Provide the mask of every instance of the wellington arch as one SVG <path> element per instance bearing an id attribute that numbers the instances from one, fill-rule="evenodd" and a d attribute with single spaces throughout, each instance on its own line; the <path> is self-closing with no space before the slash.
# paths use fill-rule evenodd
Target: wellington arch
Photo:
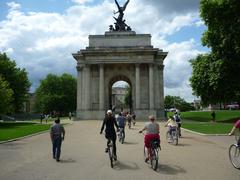
<path id="1" fill-rule="evenodd" d="M 157 48 L 154 48 L 151 44 L 151 34 L 137 34 L 133 31 L 109 31 L 102 35 L 89 35 L 89 46 L 73 54 L 73 56 L 77 61 L 77 70 L 78 74 L 77 81 L 77 100 L 76 119 L 103 119 L 105 113 L 111 106 L 110 97 L 111 95 L 110 88 L 114 82 L 121 80 L 126 81 L 131 86 L 132 92 L 133 110 L 136 115 L 137 119 L 146 119 L 148 115 L 153 114 L 159 119 L 164 118 L 164 103 L 163 80 L 163 60 L 168 54 Z"/>
<path id="2" fill-rule="evenodd" d="M 131 86 L 132 94 L 132 108 L 138 120 L 146 119 L 150 114 L 155 116 L 158 119 L 164 119 L 164 103 L 163 80 L 163 71 L 164 67 L 163 62 L 168 53 L 158 48 L 154 48 L 151 44 L 151 34 L 137 34 L 126 23 L 125 18 L 123 20 L 124 12 L 129 2 L 129 0 L 121 7 L 116 0 L 115 0 L 118 10 L 113 14 L 118 14 L 118 18 L 114 17 L 116 21 L 114 24 L 109 26 L 109 30 L 103 35 L 89 35 L 89 45 L 84 49 L 72 54 L 77 62 L 77 70 L 78 74 L 77 81 L 77 100 L 76 119 L 103 119 L 107 110 L 112 107 L 111 100 L 111 88 L 114 83 L 120 80 L 127 82 Z"/>

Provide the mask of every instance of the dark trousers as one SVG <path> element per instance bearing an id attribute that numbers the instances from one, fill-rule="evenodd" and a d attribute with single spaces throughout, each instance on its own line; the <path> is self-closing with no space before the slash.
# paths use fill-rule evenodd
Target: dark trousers
<path id="1" fill-rule="evenodd" d="M 52 148 L 53 154 L 53 158 L 57 158 L 55 159 L 59 160 L 61 152 L 62 137 L 61 139 L 61 137 L 59 138 L 54 138 L 52 144 L 53 142 L 53 150 Z"/>
<path id="2" fill-rule="evenodd" d="M 117 156 L 116 153 L 116 149 L 117 151 L 116 146 L 116 133 L 114 136 L 113 134 L 109 135 L 105 134 L 107 135 L 105 136 L 108 140 L 107 143 L 107 147 L 110 142 L 110 139 L 112 141 L 113 145 L 113 153 L 116 157 Z"/>

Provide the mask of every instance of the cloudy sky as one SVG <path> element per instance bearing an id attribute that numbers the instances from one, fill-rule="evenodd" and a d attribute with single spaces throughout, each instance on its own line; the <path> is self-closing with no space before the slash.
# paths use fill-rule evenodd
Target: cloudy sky
<path id="1" fill-rule="evenodd" d="M 117 10 L 114 0 L 17 0 L 13 1 L 9 0 L 0 0 L 0 52 L 6 52 L 11 59 L 15 60 L 18 66 L 26 69 L 29 74 L 29 78 L 32 84 L 31 89 L 32 93 L 38 86 L 41 79 L 45 78 L 48 73 L 62 74 L 66 72 L 76 76 L 76 63 L 71 54 L 85 48 L 88 44 L 88 35 L 101 34 L 108 30 L 108 26 L 114 23 L 113 16 L 113 10 Z M 130 0 L 125 13 L 126 22 L 137 33 L 150 33 L 152 36 L 152 42 L 153 46 L 169 53 L 164 62 L 165 67 L 164 72 L 164 87 L 165 95 L 175 95 L 180 96 L 189 102 L 193 100 L 192 91 L 189 85 L 189 78 L 191 74 L 191 67 L 188 60 L 197 56 L 197 54 L 206 52 L 209 50 L 202 46 L 200 40 L 202 34 L 206 28 L 203 24 L 199 16 L 199 0 Z M 120 5 L 124 4 L 127 0 L 118 0 Z"/>

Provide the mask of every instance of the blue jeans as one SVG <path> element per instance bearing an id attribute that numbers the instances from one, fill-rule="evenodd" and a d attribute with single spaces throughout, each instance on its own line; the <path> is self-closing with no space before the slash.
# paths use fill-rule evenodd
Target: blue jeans
<path id="1" fill-rule="evenodd" d="M 53 142 L 53 150 L 52 148 L 53 154 L 53 158 L 57 158 L 55 159 L 59 160 L 61 152 L 61 150 L 62 138 L 60 137 L 61 138 L 57 137 L 59 138 L 54 138 L 52 144 Z"/>

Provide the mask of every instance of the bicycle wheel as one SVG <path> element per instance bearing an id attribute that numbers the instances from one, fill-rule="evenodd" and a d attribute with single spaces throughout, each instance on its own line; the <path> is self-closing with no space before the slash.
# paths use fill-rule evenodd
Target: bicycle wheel
<path id="1" fill-rule="evenodd" d="M 113 147 L 111 146 L 110 145 L 108 151 L 110 162 L 111 168 L 113 168 Z"/>
<path id="2" fill-rule="evenodd" d="M 240 147 L 235 144 L 232 144 L 229 149 L 229 157 L 232 164 L 235 168 L 240 169 Z"/>
<path id="3" fill-rule="evenodd" d="M 176 145 L 178 144 L 178 134 L 177 130 L 173 131 L 172 132 L 172 136 L 173 144 Z"/>
<path id="4" fill-rule="evenodd" d="M 144 144 L 143 155 L 144 161 L 147 162 L 148 155 L 147 154 L 145 145 Z"/>
<path id="5" fill-rule="evenodd" d="M 153 170 L 156 170 L 158 167 L 158 151 L 155 149 L 150 150 L 152 151 L 151 154 L 151 166 Z"/>
<path id="6" fill-rule="evenodd" d="M 166 139 L 169 143 L 170 142 L 171 136 L 170 137 L 170 133 L 171 132 L 167 131 L 166 135 Z"/>

